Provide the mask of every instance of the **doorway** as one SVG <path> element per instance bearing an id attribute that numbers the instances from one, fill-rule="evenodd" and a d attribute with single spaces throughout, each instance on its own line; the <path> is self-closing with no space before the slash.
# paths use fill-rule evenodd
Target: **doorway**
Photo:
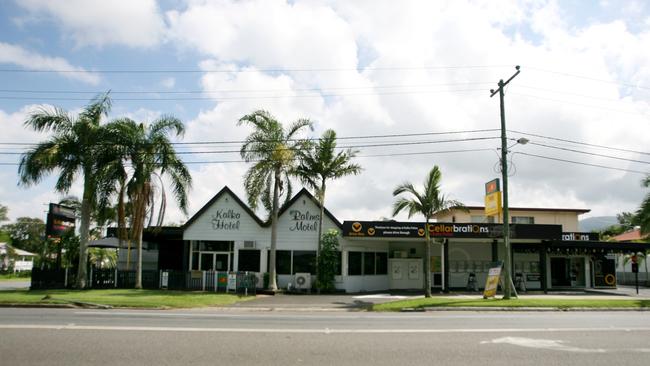
<path id="1" fill-rule="evenodd" d="M 556 258 L 551 258 L 551 283 L 552 287 L 586 287 L 585 264 L 585 257 L 580 257 L 564 258 L 558 257 Z"/>
<path id="2" fill-rule="evenodd" d="M 230 253 L 226 252 L 201 252 L 199 258 L 199 269 L 206 271 L 224 271 L 222 272 L 230 271 Z"/>

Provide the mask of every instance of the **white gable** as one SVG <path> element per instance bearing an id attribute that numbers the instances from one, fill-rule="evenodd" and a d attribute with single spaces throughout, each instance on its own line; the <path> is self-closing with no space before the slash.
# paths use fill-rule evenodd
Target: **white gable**
<path id="1" fill-rule="evenodd" d="M 252 216 L 238 202 L 230 192 L 226 191 L 206 209 L 184 230 L 183 237 L 184 240 L 245 241 L 251 240 L 256 241 L 264 238 L 264 230 Z"/>

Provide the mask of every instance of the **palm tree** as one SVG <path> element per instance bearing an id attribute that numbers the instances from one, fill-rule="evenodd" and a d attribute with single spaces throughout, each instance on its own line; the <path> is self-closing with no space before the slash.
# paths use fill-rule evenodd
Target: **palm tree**
<path id="1" fill-rule="evenodd" d="M 54 134 L 47 140 L 40 143 L 22 156 L 18 170 L 20 177 L 20 184 L 27 186 L 38 183 L 47 175 L 56 170 L 60 171 L 55 187 L 57 192 L 68 193 L 75 179 L 80 173 L 83 177 L 83 190 L 81 203 L 79 259 L 78 271 L 76 284 L 78 288 L 86 288 L 87 249 L 91 216 L 91 212 L 96 201 L 97 182 L 95 178 L 95 170 L 104 163 L 102 156 L 98 154 L 99 146 L 98 141 L 102 141 L 105 129 L 100 123 L 103 116 L 107 116 L 111 106 L 110 98 L 107 93 L 99 96 L 92 100 L 76 118 L 59 108 L 52 110 L 42 108 L 30 114 L 24 125 L 38 131 L 50 131 Z"/>
<path id="2" fill-rule="evenodd" d="M 309 144 L 306 140 L 295 139 L 298 133 L 306 127 L 313 129 L 312 122 L 307 119 L 299 119 L 291 124 L 286 130 L 268 111 L 258 110 L 239 119 L 238 125 L 246 124 L 254 126 L 254 130 L 246 139 L 240 150 L 240 154 L 245 161 L 255 163 L 244 175 L 244 182 L 248 203 L 253 209 L 257 208 L 260 201 L 270 214 L 271 222 L 271 245 L 269 257 L 269 273 L 270 277 L 269 286 L 272 291 L 277 291 L 276 268 L 277 225 L 280 195 L 285 195 L 285 203 L 291 196 L 291 185 L 289 176 L 295 164 L 297 151 L 308 148 Z"/>
<path id="3" fill-rule="evenodd" d="M 316 192 L 316 196 L 320 205 L 320 210 L 318 232 L 318 242 L 316 259 L 316 263 L 320 263 L 318 259 L 321 251 L 322 229 L 324 214 L 326 186 L 327 179 L 335 179 L 350 175 L 356 175 L 360 173 L 362 169 L 360 165 L 349 162 L 356 156 L 357 151 L 351 149 L 335 152 L 336 146 L 336 132 L 330 129 L 325 131 L 317 144 L 312 144 L 311 148 L 299 151 L 299 155 L 300 162 L 293 172 L 296 175 Z M 319 270 L 317 265 L 316 274 L 320 282 L 319 274 Z"/>
<path id="4" fill-rule="evenodd" d="M 187 214 L 187 193 L 191 185 L 192 180 L 188 169 L 178 156 L 169 138 L 170 133 L 180 137 L 184 132 L 184 127 L 181 121 L 173 117 L 165 116 L 155 121 L 150 125 L 138 123 L 128 118 L 117 120 L 107 126 L 113 145 L 113 152 L 121 157 L 113 161 L 113 165 L 107 165 L 101 176 L 106 186 L 117 186 L 118 198 L 118 222 L 123 226 L 122 220 L 125 211 L 124 196 L 128 196 L 131 206 L 130 239 L 135 240 L 137 245 L 136 288 L 142 288 L 142 244 L 143 232 L 148 212 L 152 205 L 156 187 L 156 176 L 161 182 L 160 189 L 164 191 L 162 184 L 161 176 L 167 175 L 171 182 L 174 197 L 176 202 L 183 212 Z M 162 224 L 164 213 L 165 204 L 161 202 L 161 211 L 158 217 L 158 225 Z M 126 168 L 126 161 L 131 167 L 128 175 Z M 163 193 L 163 202 L 165 197 Z"/>
<path id="5" fill-rule="evenodd" d="M 640 207 L 637 211 L 635 217 L 634 222 L 640 226 L 640 231 L 642 235 L 646 234 L 650 234 L 650 193 L 648 193 L 642 202 Z M 650 188 L 650 176 L 647 176 L 642 182 L 644 187 Z"/>
<path id="6" fill-rule="evenodd" d="M 393 209 L 393 217 L 403 210 L 407 209 L 409 218 L 416 214 L 422 214 L 425 218 L 425 237 L 426 241 L 425 276 L 425 297 L 431 297 L 431 248 L 429 228 L 429 221 L 435 213 L 438 213 L 453 209 L 461 209 L 466 210 L 465 206 L 460 202 L 453 200 L 448 200 L 440 191 L 440 187 L 441 173 L 438 166 L 434 166 L 429 173 L 424 183 L 424 190 L 420 192 L 410 183 L 404 183 L 396 187 L 392 196 L 398 196 L 404 193 L 409 194 L 410 198 L 400 197 L 395 201 Z"/>

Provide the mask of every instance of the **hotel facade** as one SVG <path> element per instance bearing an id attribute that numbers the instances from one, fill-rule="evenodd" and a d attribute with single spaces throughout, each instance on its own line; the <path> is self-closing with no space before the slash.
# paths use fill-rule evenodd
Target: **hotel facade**
<path id="1" fill-rule="evenodd" d="M 340 264 L 335 281 L 337 289 L 347 292 L 422 289 L 426 275 L 431 276 L 433 290 L 482 290 L 490 265 L 505 256 L 502 238 L 503 225 L 484 216 L 482 207 L 469 207 L 467 212 L 457 210 L 436 216 L 428 228 L 431 238 L 431 258 L 425 258 L 425 224 L 420 222 L 376 221 L 352 220 L 341 222 L 326 209 L 323 224 L 323 232 L 334 229 L 340 232 Z M 509 208 L 513 219 L 510 225 L 513 279 L 518 290 L 553 290 L 608 287 L 616 286 L 616 254 L 637 251 L 650 244 L 600 242 L 597 234 L 578 232 L 578 217 L 588 209 Z M 148 260 L 144 269 L 199 271 L 245 271 L 258 273 L 261 287 L 263 274 L 267 272 L 271 233 L 270 222 L 261 220 L 229 187 L 224 187 L 182 227 L 165 229 L 145 236 Z M 317 235 L 320 210 L 318 201 L 304 188 L 279 211 L 276 263 L 278 287 L 289 288 L 313 284 L 318 239 Z M 431 261 L 431 273 L 425 273 L 425 260 Z"/>

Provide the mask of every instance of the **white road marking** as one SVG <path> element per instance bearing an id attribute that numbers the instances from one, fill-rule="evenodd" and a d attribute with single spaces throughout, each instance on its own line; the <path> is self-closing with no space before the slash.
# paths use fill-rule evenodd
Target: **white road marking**
<path id="1" fill-rule="evenodd" d="M 536 332 L 540 333 L 563 332 L 614 332 L 618 331 L 633 332 L 650 332 L 650 328 L 646 327 L 632 328 L 520 328 L 484 328 L 462 329 L 338 329 L 326 328 L 302 329 L 284 328 L 280 329 L 268 328 L 221 328 L 199 327 L 163 327 L 141 326 L 109 326 L 85 325 L 9 324 L 0 324 L 0 329 L 31 330 L 95 330 L 118 331 L 189 332 L 238 333 L 303 333 L 316 334 L 393 334 L 397 333 L 408 334 L 419 334 L 423 333 L 436 334 L 465 333 L 525 333 Z"/>
<path id="2" fill-rule="evenodd" d="M 544 349 L 558 351 L 588 353 L 604 353 L 608 350 L 598 348 L 594 349 L 582 348 L 566 345 L 563 341 L 559 340 L 538 339 L 519 337 L 504 337 L 482 342 L 480 343 L 485 344 L 489 343 L 496 344 L 509 344 L 529 348 Z"/>
<path id="3" fill-rule="evenodd" d="M 405 299 L 410 298 L 412 297 L 406 296 L 395 295 L 385 294 L 374 294 L 370 295 L 364 295 L 354 296 L 353 299 Z M 423 297 L 421 296 L 416 296 L 412 298 Z"/>

